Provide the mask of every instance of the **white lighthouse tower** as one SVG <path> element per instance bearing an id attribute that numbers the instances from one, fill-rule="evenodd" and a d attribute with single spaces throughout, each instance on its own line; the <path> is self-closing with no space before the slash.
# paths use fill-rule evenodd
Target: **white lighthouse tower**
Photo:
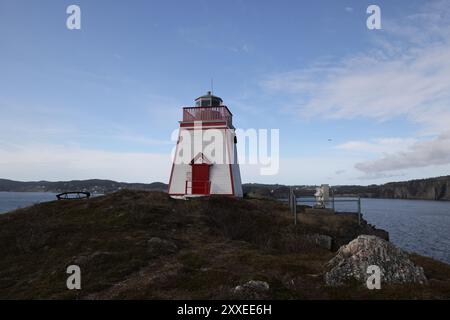
<path id="1" fill-rule="evenodd" d="M 182 198 L 215 195 L 224 195 L 238 197 L 243 196 L 240 172 L 237 156 L 235 129 L 232 123 L 232 115 L 227 106 L 223 105 L 223 100 L 209 92 L 195 100 L 195 107 L 183 107 L 183 118 L 180 122 L 180 128 L 169 183 L 169 195 L 174 198 Z"/>

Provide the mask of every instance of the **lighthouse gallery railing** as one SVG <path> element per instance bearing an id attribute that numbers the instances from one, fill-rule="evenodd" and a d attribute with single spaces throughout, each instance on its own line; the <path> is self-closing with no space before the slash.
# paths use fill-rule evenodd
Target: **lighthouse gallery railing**
<path id="1" fill-rule="evenodd" d="M 226 121 L 228 125 L 232 126 L 232 114 L 226 106 L 210 106 L 208 107 L 187 107 L 183 108 L 183 121 L 204 121 L 221 120 Z"/>

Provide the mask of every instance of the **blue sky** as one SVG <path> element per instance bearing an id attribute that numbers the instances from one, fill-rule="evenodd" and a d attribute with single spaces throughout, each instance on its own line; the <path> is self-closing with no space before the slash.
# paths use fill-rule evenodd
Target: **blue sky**
<path id="1" fill-rule="evenodd" d="M 244 182 L 299 184 L 368 184 L 450 174 L 450 106 L 450 76 L 448 63 L 450 56 L 450 4 L 445 1 L 156 1 L 20 1 L 0 0 L 0 177 L 21 180 L 55 180 L 101 178 L 136 182 L 167 181 L 170 171 L 171 134 L 181 118 L 181 106 L 191 105 L 195 98 L 210 89 L 210 79 L 214 78 L 214 93 L 222 97 L 233 113 L 235 126 L 244 129 L 280 129 L 280 173 L 272 176 L 261 176 L 256 168 L 244 164 L 241 169 Z M 382 15 L 382 30 L 368 30 L 366 9 L 371 3 L 380 6 Z M 66 8 L 72 4 L 80 5 L 82 14 L 82 30 L 68 30 Z"/>

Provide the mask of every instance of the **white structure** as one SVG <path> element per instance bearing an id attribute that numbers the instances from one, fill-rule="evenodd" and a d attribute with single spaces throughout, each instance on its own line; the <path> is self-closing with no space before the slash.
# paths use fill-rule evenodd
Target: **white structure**
<path id="1" fill-rule="evenodd" d="M 183 119 L 180 123 L 180 129 L 169 182 L 169 195 L 174 198 L 181 198 L 214 195 L 225 195 L 239 197 L 243 196 L 239 166 L 237 156 L 235 129 L 232 124 L 232 115 L 228 108 L 222 104 L 222 99 L 209 93 L 196 99 L 196 106 L 183 108 Z"/>
<path id="2" fill-rule="evenodd" d="M 326 202 L 330 201 L 329 200 L 329 185 L 327 184 L 322 184 L 321 187 L 316 188 L 316 192 L 314 196 L 315 196 L 316 200 L 316 207 L 325 208 L 326 206 Z"/>

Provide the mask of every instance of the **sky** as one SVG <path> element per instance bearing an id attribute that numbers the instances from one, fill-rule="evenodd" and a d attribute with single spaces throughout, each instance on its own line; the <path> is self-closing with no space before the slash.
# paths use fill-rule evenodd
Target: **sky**
<path id="1" fill-rule="evenodd" d="M 347 184 L 365 185 L 445 175 L 450 174 L 450 1 L 370 1 L 358 0 L 262 1 L 250 0 L 130 1 L 0 0 L 0 178 L 27 181 L 33 180 L 108 179 L 129 182 L 168 182 L 171 164 L 170 156 L 175 143 L 172 137 L 182 116 L 182 106 L 194 105 L 192 100 L 210 90 L 212 78 L 214 94 L 220 96 L 233 113 L 235 127 L 243 129 L 279 129 L 279 168 L 275 175 L 262 175 L 258 165 L 241 164 L 242 182 L 307 185 L 327 183 L 332 185 Z M 74 4 L 81 8 L 81 30 L 70 30 L 66 27 L 67 7 Z M 366 27 L 367 6 L 377 4 L 381 11 L 381 30 L 371 30 Z"/>

